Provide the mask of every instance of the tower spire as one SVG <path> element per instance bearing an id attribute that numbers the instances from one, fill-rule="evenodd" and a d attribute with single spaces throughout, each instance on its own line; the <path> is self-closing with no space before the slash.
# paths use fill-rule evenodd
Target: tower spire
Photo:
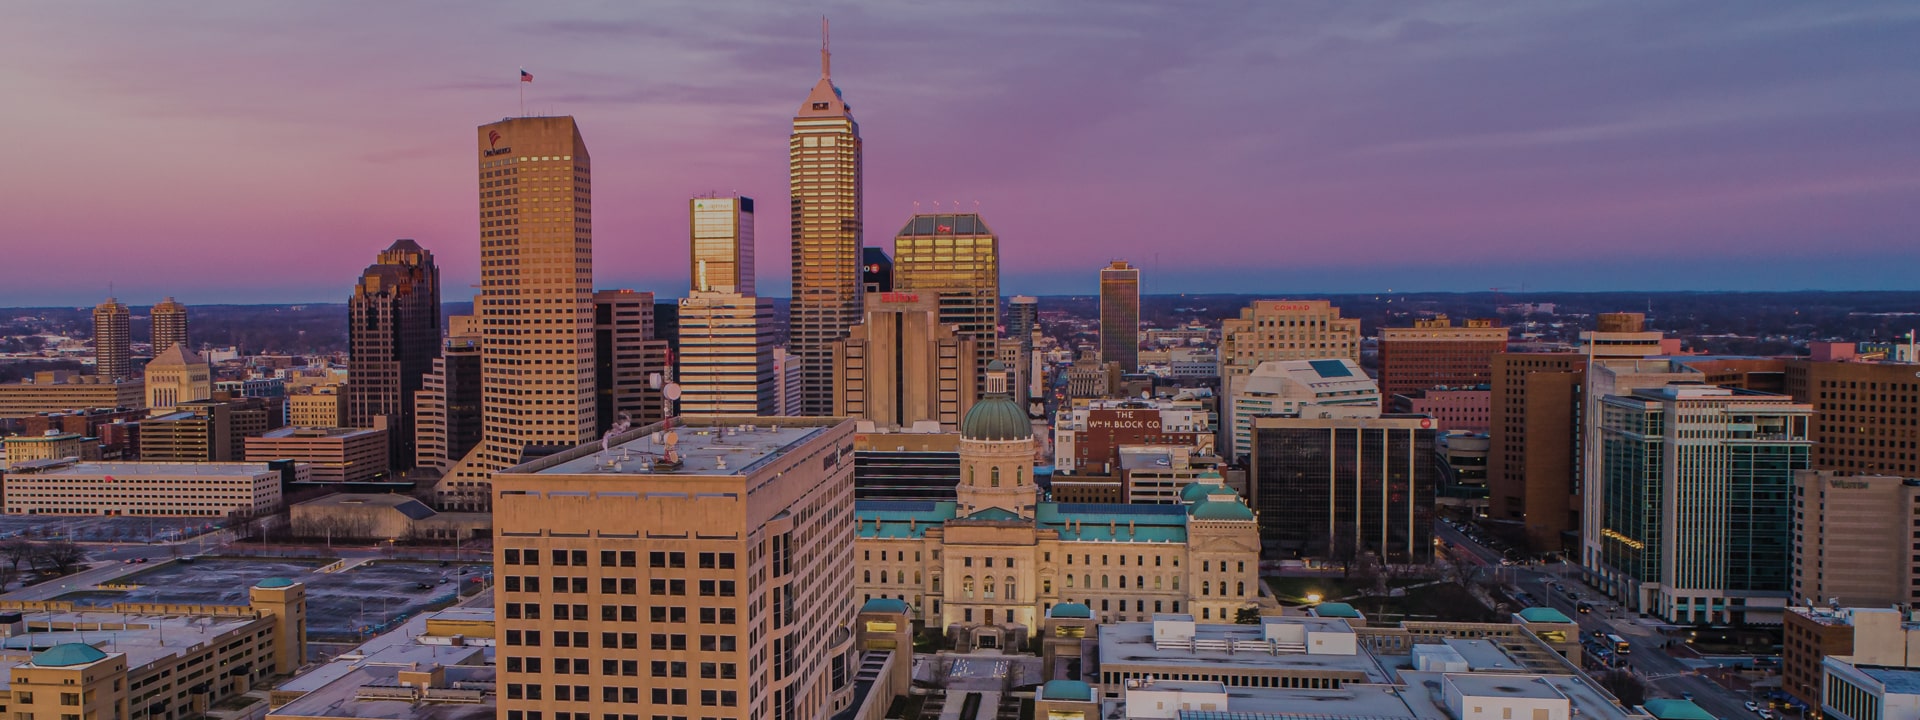
<path id="1" fill-rule="evenodd" d="M 823 79 L 830 78 L 829 26 L 827 17 L 823 15 L 822 20 L 822 45 L 821 52 L 822 74 Z"/>

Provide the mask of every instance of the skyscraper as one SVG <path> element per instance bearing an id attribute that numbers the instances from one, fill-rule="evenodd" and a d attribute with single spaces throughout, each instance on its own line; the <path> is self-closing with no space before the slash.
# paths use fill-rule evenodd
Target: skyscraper
<path id="1" fill-rule="evenodd" d="M 350 427 L 371 428 L 383 417 L 389 434 L 389 466 L 399 472 L 412 467 L 415 459 L 414 400 L 441 349 L 439 274 L 431 253 L 411 239 L 398 239 L 378 255 L 374 264 L 365 269 L 349 299 L 349 382 L 347 386 L 347 422 Z"/>
<path id="2" fill-rule="evenodd" d="M 519 463 L 527 446 L 572 446 L 590 439 L 596 428 L 592 293 L 591 166 L 588 151 L 572 117 L 513 117 L 477 128 L 482 291 L 475 306 L 482 328 L 483 439 L 435 488 L 440 504 L 448 509 L 485 510 L 490 502 L 490 472 Z"/>
<path id="3" fill-rule="evenodd" d="M 910 429 L 923 422 L 937 422 L 943 432 L 954 431 L 979 396 L 973 379 L 982 377 L 985 369 L 973 348 L 974 341 L 940 319 L 941 300 L 934 296 L 898 291 L 868 296 L 863 323 L 835 345 L 836 387 L 833 415 L 863 418 L 884 429 Z"/>
<path id="4" fill-rule="evenodd" d="M 792 282 L 790 349 L 800 358 L 803 368 L 802 410 L 809 415 L 825 415 L 831 411 L 833 383 L 832 344 L 844 338 L 861 317 L 863 296 L 862 141 L 850 107 L 830 79 L 830 58 L 823 36 L 821 77 L 794 118 L 790 144 L 790 183 Z"/>
<path id="5" fill-rule="evenodd" d="M 893 291 L 893 261 L 884 248 L 867 247 L 863 249 L 864 265 L 862 273 L 863 277 L 864 293 L 870 294 Z"/>
<path id="6" fill-rule="evenodd" d="M 921 296 L 937 301 L 939 324 L 957 327 L 958 336 L 972 341 L 975 354 L 974 368 L 985 368 L 998 358 L 999 270 L 998 238 L 978 214 L 919 214 L 910 219 L 895 237 L 894 284 L 896 294 Z M 985 377 L 976 372 L 969 377 L 974 384 L 976 397 L 985 395 Z"/>
<path id="7" fill-rule="evenodd" d="M 188 345 L 188 316 L 186 307 L 170 296 L 159 303 L 155 304 L 150 311 L 151 329 L 150 335 L 152 351 L 155 355 L 175 344 Z"/>
<path id="8" fill-rule="evenodd" d="M 1039 385 L 1042 379 L 1038 364 L 1035 360 L 1034 332 L 1039 329 L 1038 314 L 1038 298 L 1030 296 L 1016 296 L 1009 299 L 1006 337 L 1019 346 L 1018 360 L 1014 376 L 1022 382 L 1015 395 L 1022 407 L 1027 407 L 1029 399 L 1041 393 Z"/>
<path id="9" fill-rule="evenodd" d="M 601 290 L 594 295 L 596 392 L 598 424 L 596 434 L 603 434 L 613 427 L 624 413 L 631 426 L 650 424 L 665 419 L 665 403 L 661 390 L 652 384 L 653 375 L 665 373 L 669 352 L 666 341 L 657 338 L 654 323 L 655 293 L 624 290 Z"/>
<path id="10" fill-rule="evenodd" d="M 1138 372 L 1139 284 L 1139 271 L 1125 261 L 1114 261 L 1100 272 L 1101 359 L 1106 362 L 1119 363 L 1122 373 Z"/>
<path id="11" fill-rule="evenodd" d="M 678 378 L 683 394 L 678 411 L 688 415 L 773 415 L 777 406 L 772 352 L 775 332 L 772 301 L 753 295 L 754 202 L 750 197 L 696 198 L 690 202 L 692 290 L 680 306 Z"/>
<path id="12" fill-rule="evenodd" d="M 110 297 L 93 310 L 94 334 L 95 375 L 113 379 L 129 378 L 132 374 L 130 340 L 130 312 L 127 306 Z"/>
<path id="13" fill-rule="evenodd" d="M 1386 564 L 1425 563 L 1432 560 L 1432 516 L 1437 478 L 1433 455 L 1436 431 L 1430 418 L 1392 415 L 1372 418 L 1294 418 L 1263 416 L 1252 420 L 1253 448 L 1248 482 L 1252 505 L 1258 511 L 1263 545 L 1270 560 L 1282 557 L 1316 557 L 1350 561 L 1360 553 L 1373 552 Z"/>
<path id="14" fill-rule="evenodd" d="M 1508 331 L 1490 319 L 1471 319 L 1456 328 L 1444 314 L 1435 318 L 1415 321 L 1412 328 L 1379 328 L 1379 376 L 1382 393 L 1388 397 L 1414 394 L 1438 387 L 1457 388 L 1487 385 L 1492 382 L 1492 356 L 1506 350 Z"/>
<path id="15" fill-rule="evenodd" d="M 449 335 L 444 344 L 440 357 L 434 359 L 433 368 L 423 380 L 423 387 L 415 396 L 415 468 L 429 468 L 444 474 L 479 444 L 482 434 L 481 409 L 482 395 L 480 337 L 473 334 L 472 316 L 456 316 L 451 319 Z"/>

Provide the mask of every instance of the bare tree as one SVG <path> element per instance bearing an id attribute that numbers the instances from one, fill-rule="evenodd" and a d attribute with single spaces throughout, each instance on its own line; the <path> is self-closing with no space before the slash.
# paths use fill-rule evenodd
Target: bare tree
<path id="1" fill-rule="evenodd" d="M 1386 578 L 1387 574 L 1376 555 L 1370 552 L 1363 552 L 1358 554 L 1350 569 L 1348 576 L 1364 596 L 1386 596 Z"/>
<path id="2" fill-rule="evenodd" d="M 60 575 L 71 574 L 86 557 L 85 549 L 69 541 L 58 541 L 41 546 L 35 557 L 35 562 L 53 570 Z"/>
<path id="3" fill-rule="evenodd" d="M 1598 679 L 1601 686 L 1616 697 L 1624 705 L 1631 706 L 1643 704 L 1646 699 L 1646 687 L 1630 670 L 1616 669 L 1602 674 Z"/>
<path id="4" fill-rule="evenodd" d="M 1239 609 L 1236 613 L 1234 622 L 1237 624 L 1254 625 L 1261 623 L 1258 607 L 1248 606 Z"/>
<path id="5" fill-rule="evenodd" d="M 17 567 L 8 565 L 4 566 L 0 566 L 0 591 L 2 591 L 8 586 L 20 578 L 21 574 Z"/>
<path id="6" fill-rule="evenodd" d="M 36 548 L 34 543 L 22 537 L 15 537 L 0 543 L 0 553 L 10 564 L 13 570 L 17 573 L 20 569 L 21 564 L 31 559 L 35 554 Z"/>

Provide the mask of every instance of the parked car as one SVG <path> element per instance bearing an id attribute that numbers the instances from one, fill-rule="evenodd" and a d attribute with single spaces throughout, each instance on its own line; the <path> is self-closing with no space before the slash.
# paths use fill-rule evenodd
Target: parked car
<path id="1" fill-rule="evenodd" d="M 1746 701 L 1744 704 L 1745 709 L 1751 712 L 1759 712 L 1760 709 L 1756 703 L 1752 701 Z"/>

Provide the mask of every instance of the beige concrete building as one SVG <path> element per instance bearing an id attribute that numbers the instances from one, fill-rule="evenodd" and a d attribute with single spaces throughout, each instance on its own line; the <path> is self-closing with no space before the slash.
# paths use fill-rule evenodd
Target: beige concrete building
<path id="1" fill-rule="evenodd" d="M 1018 648 L 1035 635 L 1050 610 L 1072 602 L 1099 610 L 1101 618 L 1144 619 L 1156 613 L 1191 612 L 1210 619 L 1230 618 L 1241 609 L 1258 606 L 1258 533 L 1253 514 L 1229 488 L 1199 480 L 1182 491 L 1183 505 L 1086 505 L 1039 502 L 1032 474 L 1034 436 L 1025 415 L 1006 394 L 1005 373 L 988 373 L 989 396 L 974 406 L 961 426 L 961 477 L 954 501 L 861 501 L 857 503 L 860 599 L 888 598 L 908 603 L 914 618 L 943 630 L 962 648 Z"/>
<path id="2" fill-rule="evenodd" d="M 291 674 L 305 659 L 306 608 L 303 585 L 272 577 L 250 588 L 246 606 L 190 606 L 134 604 L 82 608 L 65 601 L 4 602 L 0 608 L 24 615 L 7 633 L 35 650 L 0 650 L 0 667 L 5 673 L 0 702 L 16 719 L 73 720 L 168 720 L 202 716 L 217 705 L 268 685 L 273 676 Z"/>
<path id="3" fill-rule="evenodd" d="M 433 361 L 433 370 L 424 378 L 422 390 L 415 396 L 416 467 L 444 474 L 478 445 L 482 434 L 480 406 L 482 398 L 480 339 L 476 336 L 453 335 L 448 338 L 440 356 Z M 460 327 L 459 319 L 466 316 L 455 316 L 453 326 Z"/>
<path id="4" fill-rule="evenodd" d="M 483 513 L 437 512 L 410 496 L 398 494 L 360 493 L 336 493 L 290 506 L 290 521 L 294 536 L 332 541 L 409 541 L 420 540 L 449 541 L 486 537 L 491 526 L 491 518 Z"/>
<path id="5" fill-rule="evenodd" d="M 720 417 L 647 427 L 499 472 L 493 477 L 499 706 L 506 718 L 554 717 L 562 710 L 597 718 L 607 714 L 683 714 L 733 718 L 820 718 L 851 704 L 854 543 L 852 463 L 854 422 L 843 419 Z"/>
<path id="6" fill-rule="evenodd" d="M 130 336 L 130 312 L 127 306 L 110 297 L 94 309 L 94 375 L 108 379 L 124 379 L 132 376 Z"/>
<path id="7" fill-rule="evenodd" d="M 69 458 L 84 459 L 99 459 L 88 455 L 86 445 L 94 445 L 92 455 L 98 456 L 98 444 L 78 434 L 50 430 L 40 435 L 11 436 L 4 439 L 5 453 L 5 467 L 10 468 L 23 462 Z"/>
<path id="8" fill-rule="evenodd" d="M 776 332 L 773 300 L 730 293 L 696 293 L 680 301 L 678 377 L 682 392 L 677 411 L 681 416 L 772 415 L 776 401 L 772 354 Z"/>
<path id="9" fill-rule="evenodd" d="M 262 463 L 228 462 L 95 462 L 37 461 L 9 470 L 4 490 L 4 511 L 10 515 L 90 515 L 160 517 L 222 517 L 232 514 L 251 516 L 271 513 L 280 507 L 282 482 L 307 480 L 309 470 L 300 464 L 281 469 Z"/>
<path id="10" fill-rule="evenodd" d="M 953 214 L 917 214 L 908 221 L 894 238 L 894 289 L 897 294 L 908 294 L 937 300 L 935 307 L 940 324 L 953 327 L 958 337 L 972 341 L 975 367 L 983 368 L 998 358 L 1000 266 L 997 237 L 977 213 Z M 978 372 L 961 377 L 973 383 L 975 395 L 984 391 L 984 379 Z"/>
<path id="11" fill-rule="evenodd" d="M 1359 319 L 1341 317 L 1339 309 L 1324 300 L 1258 300 L 1241 310 L 1239 317 L 1222 320 L 1219 366 L 1222 398 L 1234 398 L 1246 378 L 1265 361 L 1343 359 L 1358 363 L 1360 359 L 1361 328 Z M 1222 424 L 1228 428 L 1240 427 L 1240 422 L 1230 404 L 1223 413 Z"/>
<path id="12" fill-rule="evenodd" d="M 387 479 L 392 468 L 387 465 L 389 436 L 387 428 L 332 428 L 284 427 L 245 439 L 245 461 L 257 463 L 286 459 L 310 466 L 309 480 L 313 482 L 358 483 Z"/>
<path id="13" fill-rule="evenodd" d="M 436 502 L 445 509 L 484 511 L 491 497 L 488 485 L 491 472 L 520 463 L 526 446 L 571 446 L 590 440 L 596 429 L 593 314 L 591 165 L 586 146 L 572 117 L 513 117 L 477 128 L 475 152 L 480 190 L 481 292 L 475 302 L 482 333 L 482 442 L 438 481 Z"/>
<path id="14" fill-rule="evenodd" d="M 1913 582 L 1920 577 L 1920 566 L 1906 549 L 1913 533 L 1920 530 L 1920 481 L 1893 476 L 1855 475 L 1825 470 L 1796 472 L 1794 487 L 1793 561 L 1794 567 L 1791 597 L 1797 602 L 1809 600 L 1823 606 L 1832 599 L 1854 606 L 1871 607 L 1916 603 L 1920 595 Z"/>
<path id="15" fill-rule="evenodd" d="M 663 383 L 656 385 L 655 380 L 664 380 L 670 363 L 669 339 L 655 337 L 656 306 L 654 293 L 621 289 L 598 291 L 594 294 L 596 369 L 597 434 L 604 434 L 625 416 L 630 427 L 658 422 L 666 417 Z M 446 363 L 438 363 L 435 368 L 441 377 L 427 380 L 429 384 L 437 384 L 435 402 L 444 402 Z M 427 397 L 422 396 L 422 412 L 437 412 L 445 420 L 444 410 L 426 408 Z"/>
<path id="16" fill-rule="evenodd" d="M 829 56 L 823 43 L 821 75 L 793 119 L 789 153 L 792 295 L 789 350 L 799 358 L 802 370 L 802 415 L 825 415 L 831 412 L 835 372 L 832 357 L 833 343 L 846 337 L 852 327 L 860 322 L 863 296 L 863 156 L 861 135 L 850 106 L 830 78 Z"/>
<path id="17" fill-rule="evenodd" d="M 321 428 L 348 427 L 345 389 L 339 384 L 315 385 L 306 393 L 289 395 L 287 399 L 288 405 L 289 423 L 296 427 Z"/>
<path id="18" fill-rule="evenodd" d="M 212 369 L 205 360 L 181 345 L 175 345 L 157 354 L 145 367 L 146 405 L 153 414 L 158 415 L 171 412 L 182 404 L 212 398 Z"/>
<path id="19" fill-rule="evenodd" d="M 228 401 L 202 400 L 185 403 L 171 412 L 150 417 L 140 423 L 139 439 L 140 457 L 147 460 L 182 462 L 232 462 L 246 458 L 246 438 L 266 433 L 275 426 L 267 401 L 259 398 Z"/>
<path id="20" fill-rule="evenodd" d="M 835 343 L 833 357 L 835 366 L 833 415 L 865 419 L 882 428 L 913 428 L 924 423 L 937 423 L 942 430 L 954 431 L 977 397 L 972 379 L 982 375 L 974 342 L 941 318 L 936 295 L 895 291 L 867 296 L 864 322 L 854 328 L 845 340 Z"/>
<path id="21" fill-rule="evenodd" d="M 136 409 L 145 407 L 145 383 L 138 379 L 114 381 L 103 376 L 81 375 L 68 371 L 40 371 L 32 379 L 14 383 L 0 384 L 0 420 L 24 418 L 43 413 L 100 408 Z"/>
<path id="22" fill-rule="evenodd" d="M 150 339 L 153 353 L 157 354 L 175 345 L 181 345 L 190 350 L 188 312 L 186 306 L 169 296 L 153 306 L 150 311 L 151 325 Z"/>

